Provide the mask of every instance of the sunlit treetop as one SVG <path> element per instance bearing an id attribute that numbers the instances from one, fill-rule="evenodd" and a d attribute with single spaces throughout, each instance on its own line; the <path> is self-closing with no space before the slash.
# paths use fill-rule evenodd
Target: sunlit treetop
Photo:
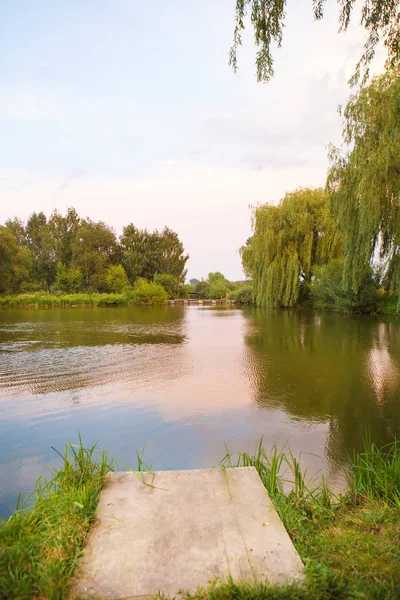
<path id="1" fill-rule="evenodd" d="M 246 22 L 248 15 L 254 32 L 255 43 L 257 48 L 256 61 L 257 81 L 262 82 L 268 82 L 274 75 L 274 60 L 272 54 L 272 48 L 274 44 L 280 47 L 282 43 L 284 25 L 286 14 L 286 0 L 236 0 L 235 19 L 235 27 L 233 37 L 233 42 L 230 52 L 229 63 L 235 72 L 238 66 L 237 59 L 237 51 L 242 42 L 242 33 L 246 26 Z M 360 82 L 365 83 L 369 76 L 369 67 L 374 57 L 377 45 L 382 43 L 387 51 L 387 65 L 392 67 L 400 63 L 400 0 L 362 0 L 361 25 L 368 34 L 363 53 L 356 66 L 354 74 L 350 81 L 352 86 Z M 339 31 L 346 31 L 351 21 L 353 9 L 356 4 L 356 0 L 336 0 L 340 7 L 339 18 Z M 311 0 L 313 17 L 318 21 L 324 17 L 324 6 L 328 0 Z"/>

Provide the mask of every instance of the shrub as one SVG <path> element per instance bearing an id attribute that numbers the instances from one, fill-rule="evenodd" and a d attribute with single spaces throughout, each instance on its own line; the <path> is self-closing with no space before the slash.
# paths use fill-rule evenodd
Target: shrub
<path id="1" fill-rule="evenodd" d="M 246 304 L 253 304 L 253 295 L 252 286 L 248 285 L 240 287 L 233 291 L 229 295 L 229 299 L 233 300 L 237 303 Z"/>
<path id="2" fill-rule="evenodd" d="M 170 299 L 182 298 L 187 296 L 187 291 L 186 286 L 182 285 L 178 279 L 172 275 L 168 274 L 157 274 L 153 280 L 154 283 L 162 286 L 168 295 Z"/>
<path id="3" fill-rule="evenodd" d="M 221 281 L 216 281 L 215 283 L 211 283 L 210 288 L 210 296 L 208 296 L 212 299 L 222 299 L 226 298 L 226 297 L 229 292 L 229 288 Z"/>
<path id="4" fill-rule="evenodd" d="M 55 282 L 55 289 L 65 292 L 69 293 L 73 293 L 79 291 L 82 285 L 83 281 L 83 275 L 80 269 L 72 267 L 68 267 L 64 264 L 59 262 L 57 265 L 56 279 Z"/>
<path id="5" fill-rule="evenodd" d="M 336 259 L 331 261 L 326 266 L 315 268 L 315 277 L 310 287 L 313 304 L 317 307 L 359 313 L 366 313 L 375 312 L 377 308 L 378 298 L 377 290 L 378 284 L 371 267 L 366 267 L 358 292 L 354 292 L 351 288 L 343 288 L 343 264 L 341 260 Z"/>
<path id="6" fill-rule="evenodd" d="M 207 281 L 202 280 L 195 287 L 194 292 L 199 293 L 202 297 L 207 299 L 211 298 L 211 284 Z"/>
<path id="7" fill-rule="evenodd" d="M 116 265 L 111 265 L 106 269 L 105 279 L 107 291 L 114 293 L 121 293 L 128 285 L 128 279 L 124 267 L 120 264 Z"/>
<path id="8" fill-rule="evenodd" d="M 161 305 L 167 303 L 168 299 L 168 296 L 164 288 L 159 284 L 152 282 L 150 282 L 142 278 L 138 278 L 135 282 L 131 292 L 129 292 L 128 297 L 129 301 L 134 304 L 145 305 Z"/>

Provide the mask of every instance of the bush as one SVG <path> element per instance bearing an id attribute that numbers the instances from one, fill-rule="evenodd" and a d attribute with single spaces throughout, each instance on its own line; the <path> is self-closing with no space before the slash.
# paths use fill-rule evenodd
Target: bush
<path id="1" fill-rule="evenodd" d="M 381 289 L 377 291 L 378 297 L 378 303 L 377 312 L 381 314 L 394 315 L 399 313 L 400 307 L 400 299 L 398 295 L 393 292 L 389 292 Z"/>
<path id="2" fill-rule="evenodd" d="M 233 300 L 237 303 L 246 304 L 253 304 L 253 295 L 252 286 L 248 285 L 240 287 L 233 291 L 229 295 L 229 299 Z"/>
<path id="3" fill-rule="evenodd" d="M 154 283 L 162 286 L 168 295 L 168 298 L 172 299 L 181 298 L 187 297 L 187 286 L 182 285 L 178 279 L 172 275 L 168 274 L 157 274 L 153 280 Z"/>
<path id="4" fill-rule="evenodd" d="M 315 276 L 310 288 L 313 303 L 315 307 L 358 313 L 369 313 L 377 311 L 378 299 L 378 284 L 371 267 L 366 267 L 361 283 L 360 287 L 357 293 L 350 288 L 343 288 L 343 262 L 338 259 L 330 261 L 327 265 L 315 269 Z"/>
<path id="5" fill-rule="evenodd" d="M 117 293 L 121 293 L 128 285 L 128 279 L 124 267 L 120 264 L 116 265 L 110 265 L 106 271 L 105 280 L 108 292 Z"/>
<path id="6" fill-rule="evenodd" d="M 166 304 L 168 300 L 168 296 L 164 288 L 159 284 L 152 282 L 150 282 L 142 278 L 137 278 L 132 289 L 127 295 L 130 303 L 141 305 L 159 305 Z"/>
<path id="7" fill-rule="evenodd" d="M 56 278 L 54 286 L 56 290 L 69 293 L 74 293 L 80 290 L 83 282 L 83 275 L 80 269 L 72 267 L 68 267 L 64 264 L 59 262 L 57 266 Z"/>
<path id="8" fill-rule="evenodd" d="M 199 293 L 202 297 L 207 299 L 211 298 L 211 284 L 207 281 L 200 281 L 195 287 L 194 292 Z"/>
<path id="9" fill-rule="evenodd" d="M 224 282 L 220 281 L 216 281 L 216 282 L 210 284 L 210 296 L 208 296 L 212 299 L 225 299 L 228 293 L 229 293 L 229 289 L 225 284 Z"/>

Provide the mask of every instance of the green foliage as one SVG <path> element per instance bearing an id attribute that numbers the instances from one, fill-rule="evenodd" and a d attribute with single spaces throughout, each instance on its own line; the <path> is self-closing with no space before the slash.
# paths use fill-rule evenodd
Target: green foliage
<path id="1" fill-rule="evenodd" d="M 181 284 L 181 282 L 175 277 L 173 275 L 162 273 L 163 274 L 158 274 L 154 277 L 153 282 L 162 286 L 170 299 L 185 298 L 187 297 L 187 287 Z"/>
<path id="2" fill-rule="evenodd" d="M 225 299 L 231 290 L 235 288 L 235 284 L 227 280 L 223 274 L 219 272 L 209 272 L 207 281 L 202 280 L 195 286 L 194 291 L 200 294 L 204 299 Z"/>
<path id="3" fill-rule="evenodd" d="M 220 280 L 210 284 L 210 296 L 208 296 L 212 299 L 225 299 L 227 296 L 229 292 L 229 288 L 225 285 L 223 281 Z"/>
<path id="4" fill-rule="evenodd" d="M 27 247 L 18 245 L 17 239 L 10 227 L 0 226 L 0 292 L 9 292 L 14 293 L 20 291 L 22 284 L 30 278 L 30 271 L 32 262 L 31 255 Z"/>
<path id="5" fill-rule="evenodd" d="M 176 233 L 166 227 L 161 233 L 157 231 L 151 233 L 146 230 L 137 229 L 132 223 L 123 229 L 123 233 L 120 239 L 121 248 L 123 256 L 123 263 L 131 285 L 139 277 L 145 278 L 151 280 L 158 274 L 169 274 L 176 278 L 179 282 L 183 284 L 186 274 L 185 266 L 188 259 L 188 255 L 184 255 L 184 248 Z"/>
<path id="6" fill-rule="evenodd" d="M 72 246 L 72 265 L 82 270 L 85 287 L 90 290 L 106 291 L 106 282 L 105 280 L 107 268 L 113 263 L 118 250 L 116 237 L 114 232 L 109 226 L 102 222 L 94 222 L 89 219 L 84 219 L 80 225 Z"/>
<path id="7" fill-rule="evenodd" d="M 48 225 L 47 219 L 43 212 L 38 213 L 33 213 L 28 220 L 25 231 L 26 233 L 27 245 L 31 253 L 33 278 L 41 285 L 42 289 L 50 290 L 51 286 L 55 282 L 57 259 L 55 248 Z"/>
<path id="8" fill-rule="evenodd" d="M 109 462 L 106 453 L 97 454 L 95 446 L 84 448 L 80 439 L 78 445 L 68 444 L 62 457 L 63 466 L 50 481 L 42 477 L 37 482 L 36 489 L 32 496 L 35 504 L 29 508 L 25 505 L 18 506 L 13 516 L 6 522 L 0 522 L 0 600 L 44 598 L 51 600 L 61 600 L 69 597 L 68 588 L 90 526 L 94 519 L 100 493 L 106 473 L 113 470 L 113 464 Z"/>
<path id="9" fill-rule="evenodd" d="M 258 306 L 288 307 L 298 305 L 301 283 L 308 285 L 311 281 L 315 267 L 326 263 L 331 259 L 341 255 L 342 247 L 342 240 L 335 222 L 330 214 L 328 197 L 322 189 L 300 189 L 285 196 L 278 206 L 264 205 L 255 210 L 253 236 L 241 250 L 244 271 L 251 274 L 253 282 L 253 297 Z"/>
<path id="10" fill-rule="evenodd" d="M 230 51 L 229 62 L 236 73 L 237 67 L 237 48 L 242 45 L 242 33 L 245 28 L 247 9 L 250 13 L 250 20 L 254 33 L 255 45 L 257 49 L 256 60 L 257 81 L 268 82 L 274 75 L 274 63 L 272 52 L 272 45 L 281 46 L 286 12 L 286 0 L 235 0 L 235 27 L 233 37 L 233 43 Z M 364 0 L 361 23 L 368 34 L 363 53 L 356 67 L 356 71 L 351 80 L 352 85 L 356 83 L 362 78 L 363 82 L 367 80 L 369 73 L 369 66 L 375 54 L 376 45 L 383 44 L 387 51 L 387 64 L 391 66 L 400 64 L 399 0 Z M 336 0 L 340 6 L 339 21 L 339 31 L 346 31 L 350 23 L 355 0 Z M 318 20 L 323 19 L 325 0 L 312 0 L 311 4 L 314 18 Z"/>
<path id="11" fill-rule="evenodd" d="M 367 313 L 376 312 L 379 298 L 377 291 L 379 286 L 371 267 L 365 267 L 359 288 L 357 292 L 348 287 L 344 287 L 343 280 L 343 260 L 336 259 L 331 261 L 326 265 L 320 267 L 316 267 L 314 280 L 311 284 L 311 294 L 314 306 L 321 308 L 328 308 L 333 310 L 363 313 Z"/>
<path id="12" fill-rule="evenodd" d="M 237 303 L 242 304 L 253 304 L 253 291 L 252 286 L 248 285 L 243 285 L 233 290 L 229 295 L 229 299 L 233 300 Z"/>
<path id="13" fill-rule="evenodd" d="M 159 305 L 166 304 L 168 300 L 168 295 L 164 288 L 160 285 L 156 283 L 150 282 L 142 278 L 138 278 L 128 296 L 131 303 L 139 305 Z"/>
<path id="14" fill-rule="evenodd" d="M 68 267 L 60 261 L 57 265 L 57 270 L 56 274 L 55 287 L 58 290 L 69 293 L 74 293 L 80 290 L 82 286 L 83 280 L 83 275 L 80 269 L 72 267 Z"/>
<path id="15" fill-rule="evenodd" d="M 81 225 L 83 221 L 79 216 L 74 208 L 68 208 L 67 212 L 65 216 L 61 215 L 57 210 L 53 212 L 48 221 L 48 227 L 58 262 L 70 266 L 73 258 L 73 250 L 79 231 Z"/>
<path id="16" fill-rule="evenodd" d="M 400 229 L 399 225 L 400 179 L 400 83 L 399 72 L 390 71 L 383 76 L 373 79 L 369 87 L 361 89 L 356 95 L 352 96 L 344 111 L 345 123 L 343 134 L 344 142 L 347 146 L 347 153 L 334 148 L 331 152 L 331 165 L 327 183 L 332 199 L 332 210 L 345 237 L 344 258 L 344 281 L 357 291 L 361 283 L 365 267 L 377 252 L 386 267 L 385 287 L 400 290 Z"/>
<path id="17" fill-rule="evenodd" d="M 200 294 L 202 298 L 209 299 L 211 299 L 211 285 L 208 281 L 202 280 L 195 286 L 194 291 L 199 294 Z"/>
<path id="18" fill-rule="evenodd" d="M 81 218 L 73 208 L 69 208 L 64 216 L 55 210 L 48 219 L 43 212 L 31 214 L 25 226 L 18 218 L 10 219 L 1 227 L 0 242 L 0 293 L 55 289 L 70 292 L 82 289 L 88 292 L 104 292 L 108 291 L 121 292 L 127 285 L 127 276 L 132 285 L 139 276 L 151 279 L 159 273 L 171 275 L 183 286 L 186 274 L 185 267 L 188 257 L 184 252 L 184 248 L 176 233 L 165 227 L 162 232 L 149 233 L 145 230 L 138 230 L 132 224 L 125 228 L 119 242 L 114 232 L 106 223 Z M 182 295 L 186 288 L 181 288 Z"/>
<path id="19" fill-rule="evenodd" d="M 84 307 L 107 306 L 124 306 L 132 303 L 129 294 L 82 293 L 64 294 L 51 294 L 40 292 L 36 293 L 14 295 L 6 295 L 0 297 L 0 308 L 7 308 L 20 307 L 31 308 L 53 308 Z"/>
<path id="20" fill-rule="evenodd" d="M 377 293 L 378 294 L 377 311 L 379 314 L 394 315 L 398 314 L 400 305 L 400 300 L 399 296 L 391 292 L 386 291 L 380 288 Z"/>
<path id="21" fill-rule="evenodd" d="M 128 279 L 123 266 L 119 264 L 120 265 L 111 265 L 107 268 L 105 276 L 107 291 L 114 293 L 121 293 L 129 284 Z"/>

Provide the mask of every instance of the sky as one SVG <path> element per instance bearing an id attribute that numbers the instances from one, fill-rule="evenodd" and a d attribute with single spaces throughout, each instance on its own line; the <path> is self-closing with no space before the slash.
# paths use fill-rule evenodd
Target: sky
<path id="1" fill-rule="evenodd" d="M 168 226 L 177 232 L 189 256 L 187 277 L 206 278 L 209 271 L 221 271 L 232 281 L 244 278 L 238 250 L 251 234 L 252 207 L 265 203 L 277 203 L 286 193 L 299 187 L 324 185 L 328 165 L 327 148 L 330 143 L 340 145 L 342 122 L 337 110 L 339 104 L 345 104 L 351 92 L 348 84 L 366 37 L 356 18 L 348 33 L 338 33 L 338 5 L 332 0 L 327 3 L 324 21 L 313 21 L 311 0 L 288 0 L 283 47 L 274 51 L 276 76 L 270 84 L 258 84 L 255 75 L 255 50 L 250 30 L 244 37 L 244 44 L 239 53 L 239 72 L 235 75 L 227 63 L 234 24 L 234 0 L 154 0 L 150 3 L 133 0 L 21 0 L 0 5 L 0 224 L 10 217 L 28 218 L 33 211 L 62 211 L 73 205 L 81 216 L 111 224 L 118 236 L 127 223 L 151 230 Z"/>

